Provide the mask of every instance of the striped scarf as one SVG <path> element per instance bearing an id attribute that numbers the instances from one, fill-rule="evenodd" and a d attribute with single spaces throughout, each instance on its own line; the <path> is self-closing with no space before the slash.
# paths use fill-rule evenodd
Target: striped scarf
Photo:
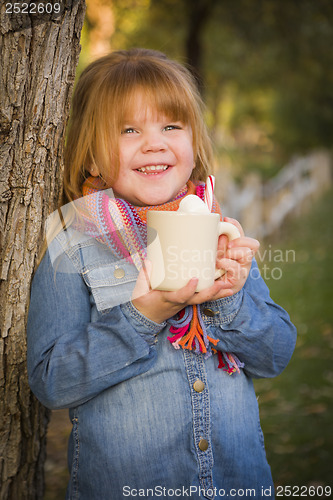
<path id="1" fill-rule="evenodd" d="M 109 197 L 101 180 L 95 177 L 89 177 L 83 185 L 82 195 L 84 196 L 77 201 L 80 214 L 83 219 L 85 232 L 108 246 L 119 259 L 126 259 L 135 265 L 139 272 L 142 268 L 146 259 L 147 237 L 147 210 L 156 210 L 177 211 L 182 198 L 190 194 L 195 194 L 204 200 L 205 184 L 194 185 L 190 180 L 179 192 L 174 199 L 162 205 L 142 207 L 134 206 L 123 199 Z M 201 314 L 200 308 L 195 305 L 185 307 L 182 311 L 168 321 L 171 335 L 168 339 L 176 350 L 180 348 L 191 350 L 197 354 L 201 353 L 208 357 L 213 353 L 217 353 L 219 361 L 218 367 L 231 374 L 243 366 L 236 356 L 229 353 L 224 353 L 214 348 L 219 341 L 208 336 Z M 213 198 L 212 212 L 221 214 L 218 202 Z"/>

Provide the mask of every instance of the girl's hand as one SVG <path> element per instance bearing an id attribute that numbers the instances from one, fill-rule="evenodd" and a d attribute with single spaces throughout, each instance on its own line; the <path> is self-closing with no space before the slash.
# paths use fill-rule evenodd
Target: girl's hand
<path id="1" fill-rule="evenodd" d="M 132 296 L 132 302 L 136 309 L 144 315 L 144 316 L 157 323 L 161 323 L 170 318 L 191 302 L 189 302 L 196 294 L 195 289 L 196 290 L 198 279 L 194 278 L 189 281 L 186 286 L 177 291 L 169 291 L 151 290 L 149 279 L 151 268 L 151 262 L 145 260 L 145 267 L 140 272 Z"/>
<path id="2" fill-rule="evenodd" d="M 207 301 L 215 300 L 232 295 L 239 291 L 244 285 L 249 273 L 251 267 L 252 259 L 259 247 L 259 242 L 251 238 L 245 237 L 242 227 L 235 219 L 225 218 L 226 221 L 235 224 L 240 231 L 241 237 L 229 242 L 227 237 L 223 235 L 219 238 L 216 267 L 226 271 L 222 277 L 216 280 L 212 286 L 199 292 L 195 292 L 198 282 L 198 278 L 193 278 L 188 282 L 186 286 L 177 291 L 169 291 L 151 290 L 149 282 L 149 278 L 151 267 L 151 263 L 146 260 L 144 269 L 140 271 L 132 297 L 132 303 L 144 316 L 157 323 L 161 323 L 173 316 L 188 305 L 200 304 Z"/>
<path id="3" fill-rule="evenodd" d="M 224 221 L 234 224 L 238 229 L 241 235 L 241 237 L 229 242 L 228 238 L 222 235 L 219 239 L 216 268 L 226 270 L 224 275 L 216 281 L 222 282 L 222 286 L 221 290 L 228 291 L 230 295 L 237 293 L 244 286 L 251 268 L 253 258 L 260 246 L 260 243 L 255 239 L 249 237 L 245 237 L 244 232 L 239 222 L 234 219 L 225 217 Z M 219 296 L 215 298 L 222 298 Z"/>

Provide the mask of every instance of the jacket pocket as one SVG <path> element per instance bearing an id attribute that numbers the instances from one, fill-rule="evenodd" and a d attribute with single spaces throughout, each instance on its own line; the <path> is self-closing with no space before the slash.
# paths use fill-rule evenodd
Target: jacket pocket
<path id="1" fill-rule="evenodd" d="M 136 267 L 132 264 L 125 260 L 121 260 L 116 263 L 102 262 L 82 268 L 81 274 L 86 284 L 91 291 L 98 310 L 103 311 L 129 301 L 131 298 L 138 274 Z"/>

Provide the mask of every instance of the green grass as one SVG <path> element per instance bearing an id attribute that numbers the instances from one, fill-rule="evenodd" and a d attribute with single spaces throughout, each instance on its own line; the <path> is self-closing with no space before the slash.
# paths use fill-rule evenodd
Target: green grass
<path id="1" fill-rule="evenodd" d="M 333 194 L 330 190 L 318 200 L 314 201 L 309 211 L 303 216 L 286 223 L 279 237 L 261 249 L 258 263 L 263 271 L 265 265 L 266 282 L 270 289 L 272 298 L 287 310 L 298 330 L 298 339 L 293 357 L 285 371 L 278 378 L 254 381 L 259 401 L 261 420 L 264 433 L 268 460 L 271 466 L 274 482 L 280 485 L 297 486 L 315 484 L 332 486 L 333 440 L 332 426 L 333 404 L 333 365 L 332 361 L 333 339 L 333 295 L 332 290 L 333 278 L 332 231 Z M 261 259 L 264 254 L 266 248 L 266 259 Z"/>

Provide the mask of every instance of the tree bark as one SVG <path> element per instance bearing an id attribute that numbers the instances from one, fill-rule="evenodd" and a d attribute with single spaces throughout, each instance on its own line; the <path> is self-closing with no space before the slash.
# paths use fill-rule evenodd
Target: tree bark
<path id="1" fill-rule="evenodd" d="M 80 35 L 84 18 L 85 0 L 59 0 L 60 13 L 8 13 L 8 1 L 1 3 L 0 29 L 1 33 L 0 115 L 1 135 L 0 164 L 0 244 L 2 260 L 0 270 L 0 450 L 0 500 L 42 499 L 44 486 L 43 469 L 48 412 L 38 402 L 30 391 L 27 380 L 26 359 L 26 323 L 31 279 L 44 238 L 44 225 L 46 218 L 57 206 L 61 189 L 63 170 L 62 155 L 65 131 L 71 96 L 80 49 Z M 39 4 L 48 2 L 40 0 Z"/>

